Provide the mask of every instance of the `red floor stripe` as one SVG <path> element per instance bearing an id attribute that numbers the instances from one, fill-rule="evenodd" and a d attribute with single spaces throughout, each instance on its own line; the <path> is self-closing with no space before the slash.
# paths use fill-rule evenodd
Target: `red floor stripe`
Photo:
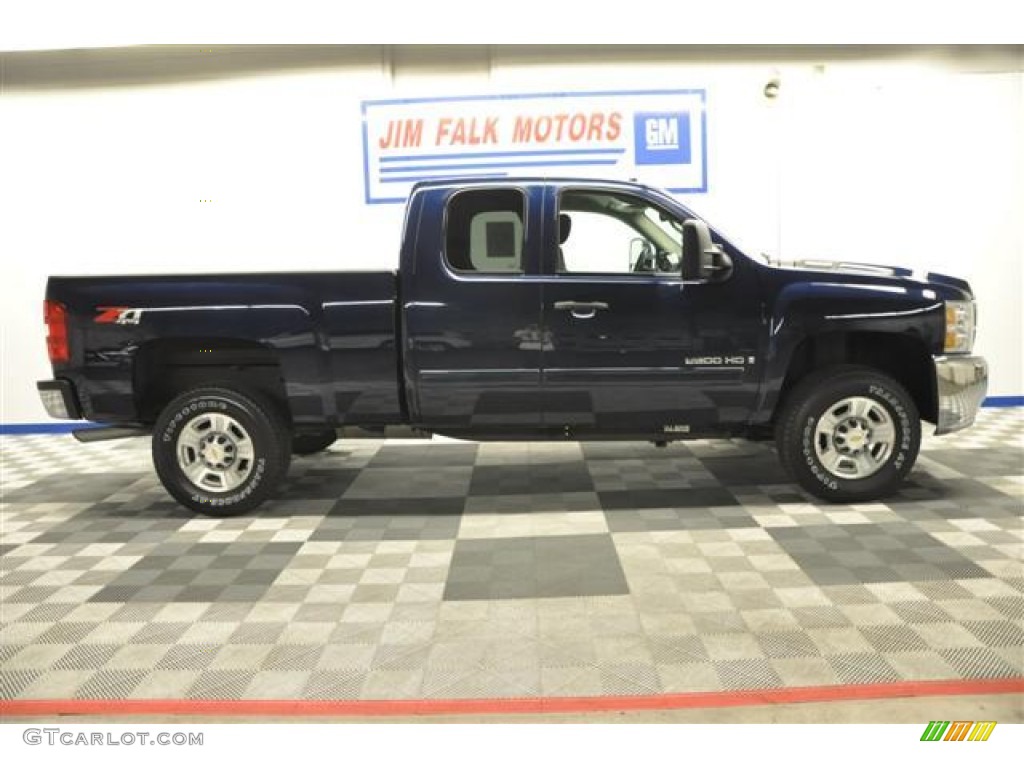
<path id="1" fill-rule="evenodd" d="M 115 715 L 287 716 L 384 716 L 579 713 L 621 710 L 652 710 L 731 707 L 758 705 L 935 696 L 979 695 L 1024 693 L 1024 677 L 981 680 L 929 681 L 751 690 L 728 692 L 685 693 L 642 696 L 565 697 L 503 699 L 391 700 L 357 701 L 221 700 L 10 700 L 0 702 L 0 716 Z"/>

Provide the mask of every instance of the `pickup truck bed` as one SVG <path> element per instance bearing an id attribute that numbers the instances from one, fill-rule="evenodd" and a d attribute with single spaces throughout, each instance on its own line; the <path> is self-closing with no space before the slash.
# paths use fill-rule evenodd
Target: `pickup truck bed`
<path id="1" fill-rule="evenodd" d="M 353 272 L 345 273 L 282 273 L 185 276 L 91 277 L 54 277 L 49 280 L 48 296 L 58 297 L 72 319 L 71 357 L 60 375 L 74 384 L 83 413 L 93 421 L 111 423 L 145 423 L 155 418 L 157 406 L 167 393 L 160 379 L 170 367 L 182 381 L 203 381 L 225 370 L 267 366 L 278 369 L 274 382 L 257 373 L 262 389 L 287 399 L 293 424 L 377 425 L 402 423 L 408 415 L 403 411 L 395 342 L 399 331 L 398 284 L 395 272 Z"/>

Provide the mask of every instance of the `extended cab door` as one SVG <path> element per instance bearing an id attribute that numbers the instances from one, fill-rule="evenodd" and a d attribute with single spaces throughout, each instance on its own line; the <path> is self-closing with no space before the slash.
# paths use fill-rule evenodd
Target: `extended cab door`
<path id="1" fill-rule="evenodd" d="M 414 247 L 414 252 L 403 254 L 401 275 L 404 313 L 404 356 L 407 399 L 413 422 L 437 431 L 453 433 L 515 432 L 536 429 L 541 423 L 540 365 L 542 344 L 540 326 L 541 282 L 538 274 L 542 235 L 539 220 L 544 191 L 490 184 L 475 188 L 457 187 L 428 189 L 419 193 L 418 206 L 410 209 L 405 248 Z"/>
<path id="2" fill-rule="evenodd" d="M 761 310 L 754 272 L 745 261 L 737 258 L 732 274 L 722 281 L 682 280 L 681 260 L 697 254 L 682 254 L 681 213 L 628 192 L 590 188 L 549 190 L 546 213 L 559 229 L 545 244 L 543 311 L 543 330 L 547 342 L 543 354 L 543 382 L 546 425 L 582 435 L 588 432 L 642 435 L 699 433 L 748 420 L 756 393 Z"/>

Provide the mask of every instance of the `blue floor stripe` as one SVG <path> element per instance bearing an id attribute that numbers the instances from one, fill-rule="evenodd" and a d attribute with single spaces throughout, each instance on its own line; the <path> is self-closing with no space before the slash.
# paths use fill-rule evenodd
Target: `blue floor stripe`
<path id="1" fill-rule="evenodd" d="M 105 425 L 84 421 L 77 421 L 73 422 L 33 423 L 0 424 L 0 435 L 48 434 L 65 434 L 76 430 L 101 427 Z"/>
<path id="2" fill-rule="evenodd" d="M 982 406 L 991 408 L 1024 406 L 1024 395 L 1015 395 L 1011 396 L 992 396 L 988 397 L 983 401 Z"/>

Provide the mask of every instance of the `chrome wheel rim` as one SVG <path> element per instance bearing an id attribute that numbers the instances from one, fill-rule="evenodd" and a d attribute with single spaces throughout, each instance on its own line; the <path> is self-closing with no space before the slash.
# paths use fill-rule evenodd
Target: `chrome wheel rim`
<path id="1" fill-rule="evenodd" d="M 871 476 L 881 469 L 892 454 L 896 433 L 893 420 L 888 411 L 881 403 L 870 398 L 856 396 L 842 399 L 830 406 L 817 421 L 814 430 L 814 445 L 817 458 L 824 469 L 836 476 L 846 479 L 860 480 Z"/>
<path id="2" fill-rule="evenodd" d="M 224 414 L 207 413 L 195 417 L 186 423 L 178 437 L 176 445 L 176 455 L 179 468 L 193 485 L 207 492 L 223 493 L 232 491 L 242 486 L 252 471 L 255 455 L 253 444 L 250 435 L 236 419 Z"/>

